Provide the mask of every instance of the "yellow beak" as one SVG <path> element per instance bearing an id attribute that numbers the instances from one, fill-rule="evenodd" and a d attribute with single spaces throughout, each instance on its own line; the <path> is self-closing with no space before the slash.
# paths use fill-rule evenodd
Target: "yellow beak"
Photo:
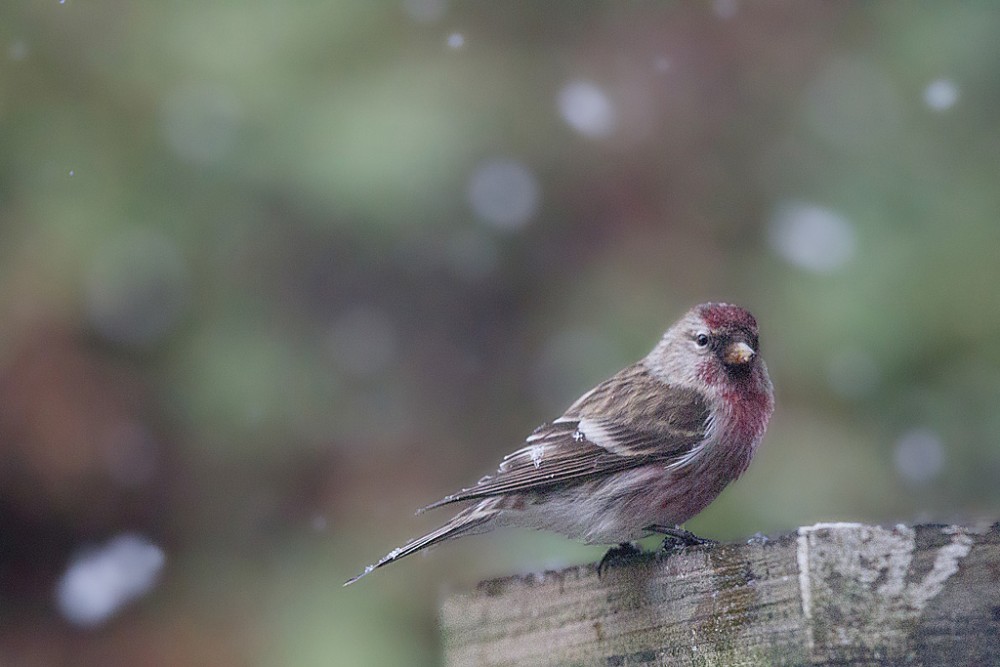
<path id="1" fill-rule="evenodd" d="M 741 365 L 750 361 L 755 355 L 754 350 L 747 344 L 741 341 L 730 344 L 726 349 L 724 355 L 724 362 L 729 365 Z"/>

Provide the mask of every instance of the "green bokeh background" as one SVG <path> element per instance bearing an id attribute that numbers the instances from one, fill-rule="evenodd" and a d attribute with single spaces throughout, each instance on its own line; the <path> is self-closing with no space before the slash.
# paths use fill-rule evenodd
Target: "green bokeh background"
<path id="1" fill-rule="evenodd" d="M 711 299 L 738 301 L 756 313 L 779 404 L 764 446 L 747 475 L 687 527 L 725 540 L 827 520 L 887 522 L 996 517 L 1000 508 L 1000 11 L 989 3 L 655 2 L 139 2 L 46 0 L 0 7 L 0 661 L 4 664 L 431 665 L 440 663 L 439 600 L 486 577 L 597 560 L 604 551 L 547 535 L 517 531 L 463 540 L 341 588 L 364 564 L 440 521 L 446 511 L 414 518 L 411 511 L 487 474 L 535 425 L 554 416 L 591 385 L 647 352 L 665 327 L 695 302 Z M 75 552 L 126 532 L 141 534 L 163 548 L 167 562 L 156 589 L 96 628 L 77 628 L 59 614 L 52 592 Z M 514 223 L 490 222 L 471 193 L 478 173 L 498 160 L 513 167 L 538 197 Z M 596 131 L 580 131 L 561 113 L 560 92 L 581 82 L 606 105 Z M 518 202 L 518 181 L 494 203 Z"/>

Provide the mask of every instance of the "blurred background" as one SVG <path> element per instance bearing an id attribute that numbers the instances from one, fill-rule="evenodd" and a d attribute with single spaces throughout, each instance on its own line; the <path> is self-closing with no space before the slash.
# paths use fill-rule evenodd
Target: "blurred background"
<path id="1" fill-rule="evenodd" d="M 387 568 L 344 590 L 340 584 L 379 556 L 446 519 L 447 509 L 415 518 L 412 511 L 493 471 L 500 457 L 595 383 L 645 354 L 671 322 L 697 301 L 737 301 L 756 313 L 779 404 L 768 437 L 749 472 L 688 528 L 727 541 L 828 520 L 891 522 L 968 520 L 1000 514 L 1000 115 L 1000 10 L 986 3 L 606 2 L 489 3 L 452 1 L 139 3 L 45 0 L 0 8 L 0 663 L 7 665 L 435 665 L 441 661 L 437 608 L 442 597 L 488 577 L 596 561 L 605 551 L 541 533 L 513 531 L 463 540 Z"/>

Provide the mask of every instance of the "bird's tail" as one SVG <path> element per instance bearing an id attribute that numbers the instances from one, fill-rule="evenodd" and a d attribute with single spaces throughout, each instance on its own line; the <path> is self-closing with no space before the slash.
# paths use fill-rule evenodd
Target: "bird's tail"
<path id="1" fill-rule="evenodd" d="M 494 506 L 493 498 L 466 509 L 454 516 L 450 521 L 433 531 L 419 538 L 412 540 L 404 545 L 391 551 L 377 562 L 366 567 L 363 572 L 346 581 L 343 586 L 350 585 L 375 570 L 409 555 L 443 541 L 469 535 L 485 532 L 490 529 L 499 511 Z"/>

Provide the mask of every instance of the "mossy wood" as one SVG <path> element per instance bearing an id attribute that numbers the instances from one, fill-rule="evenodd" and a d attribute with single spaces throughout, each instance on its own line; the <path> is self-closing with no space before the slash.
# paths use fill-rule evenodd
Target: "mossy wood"
<path id="1" fill-rule="evenodd" d="M 597 577 L 594 565 L 483 582 L 475 592 L 447 598 L 442 611 L 446 662 L 448 666 L 559 665 L 1000 665 L 1000 524 L 973 526 L 927 526 L 886 528 L 856 524 L 818 524 L 770 541 L 691 548 L 666 555 L 644 554 Z"/>

